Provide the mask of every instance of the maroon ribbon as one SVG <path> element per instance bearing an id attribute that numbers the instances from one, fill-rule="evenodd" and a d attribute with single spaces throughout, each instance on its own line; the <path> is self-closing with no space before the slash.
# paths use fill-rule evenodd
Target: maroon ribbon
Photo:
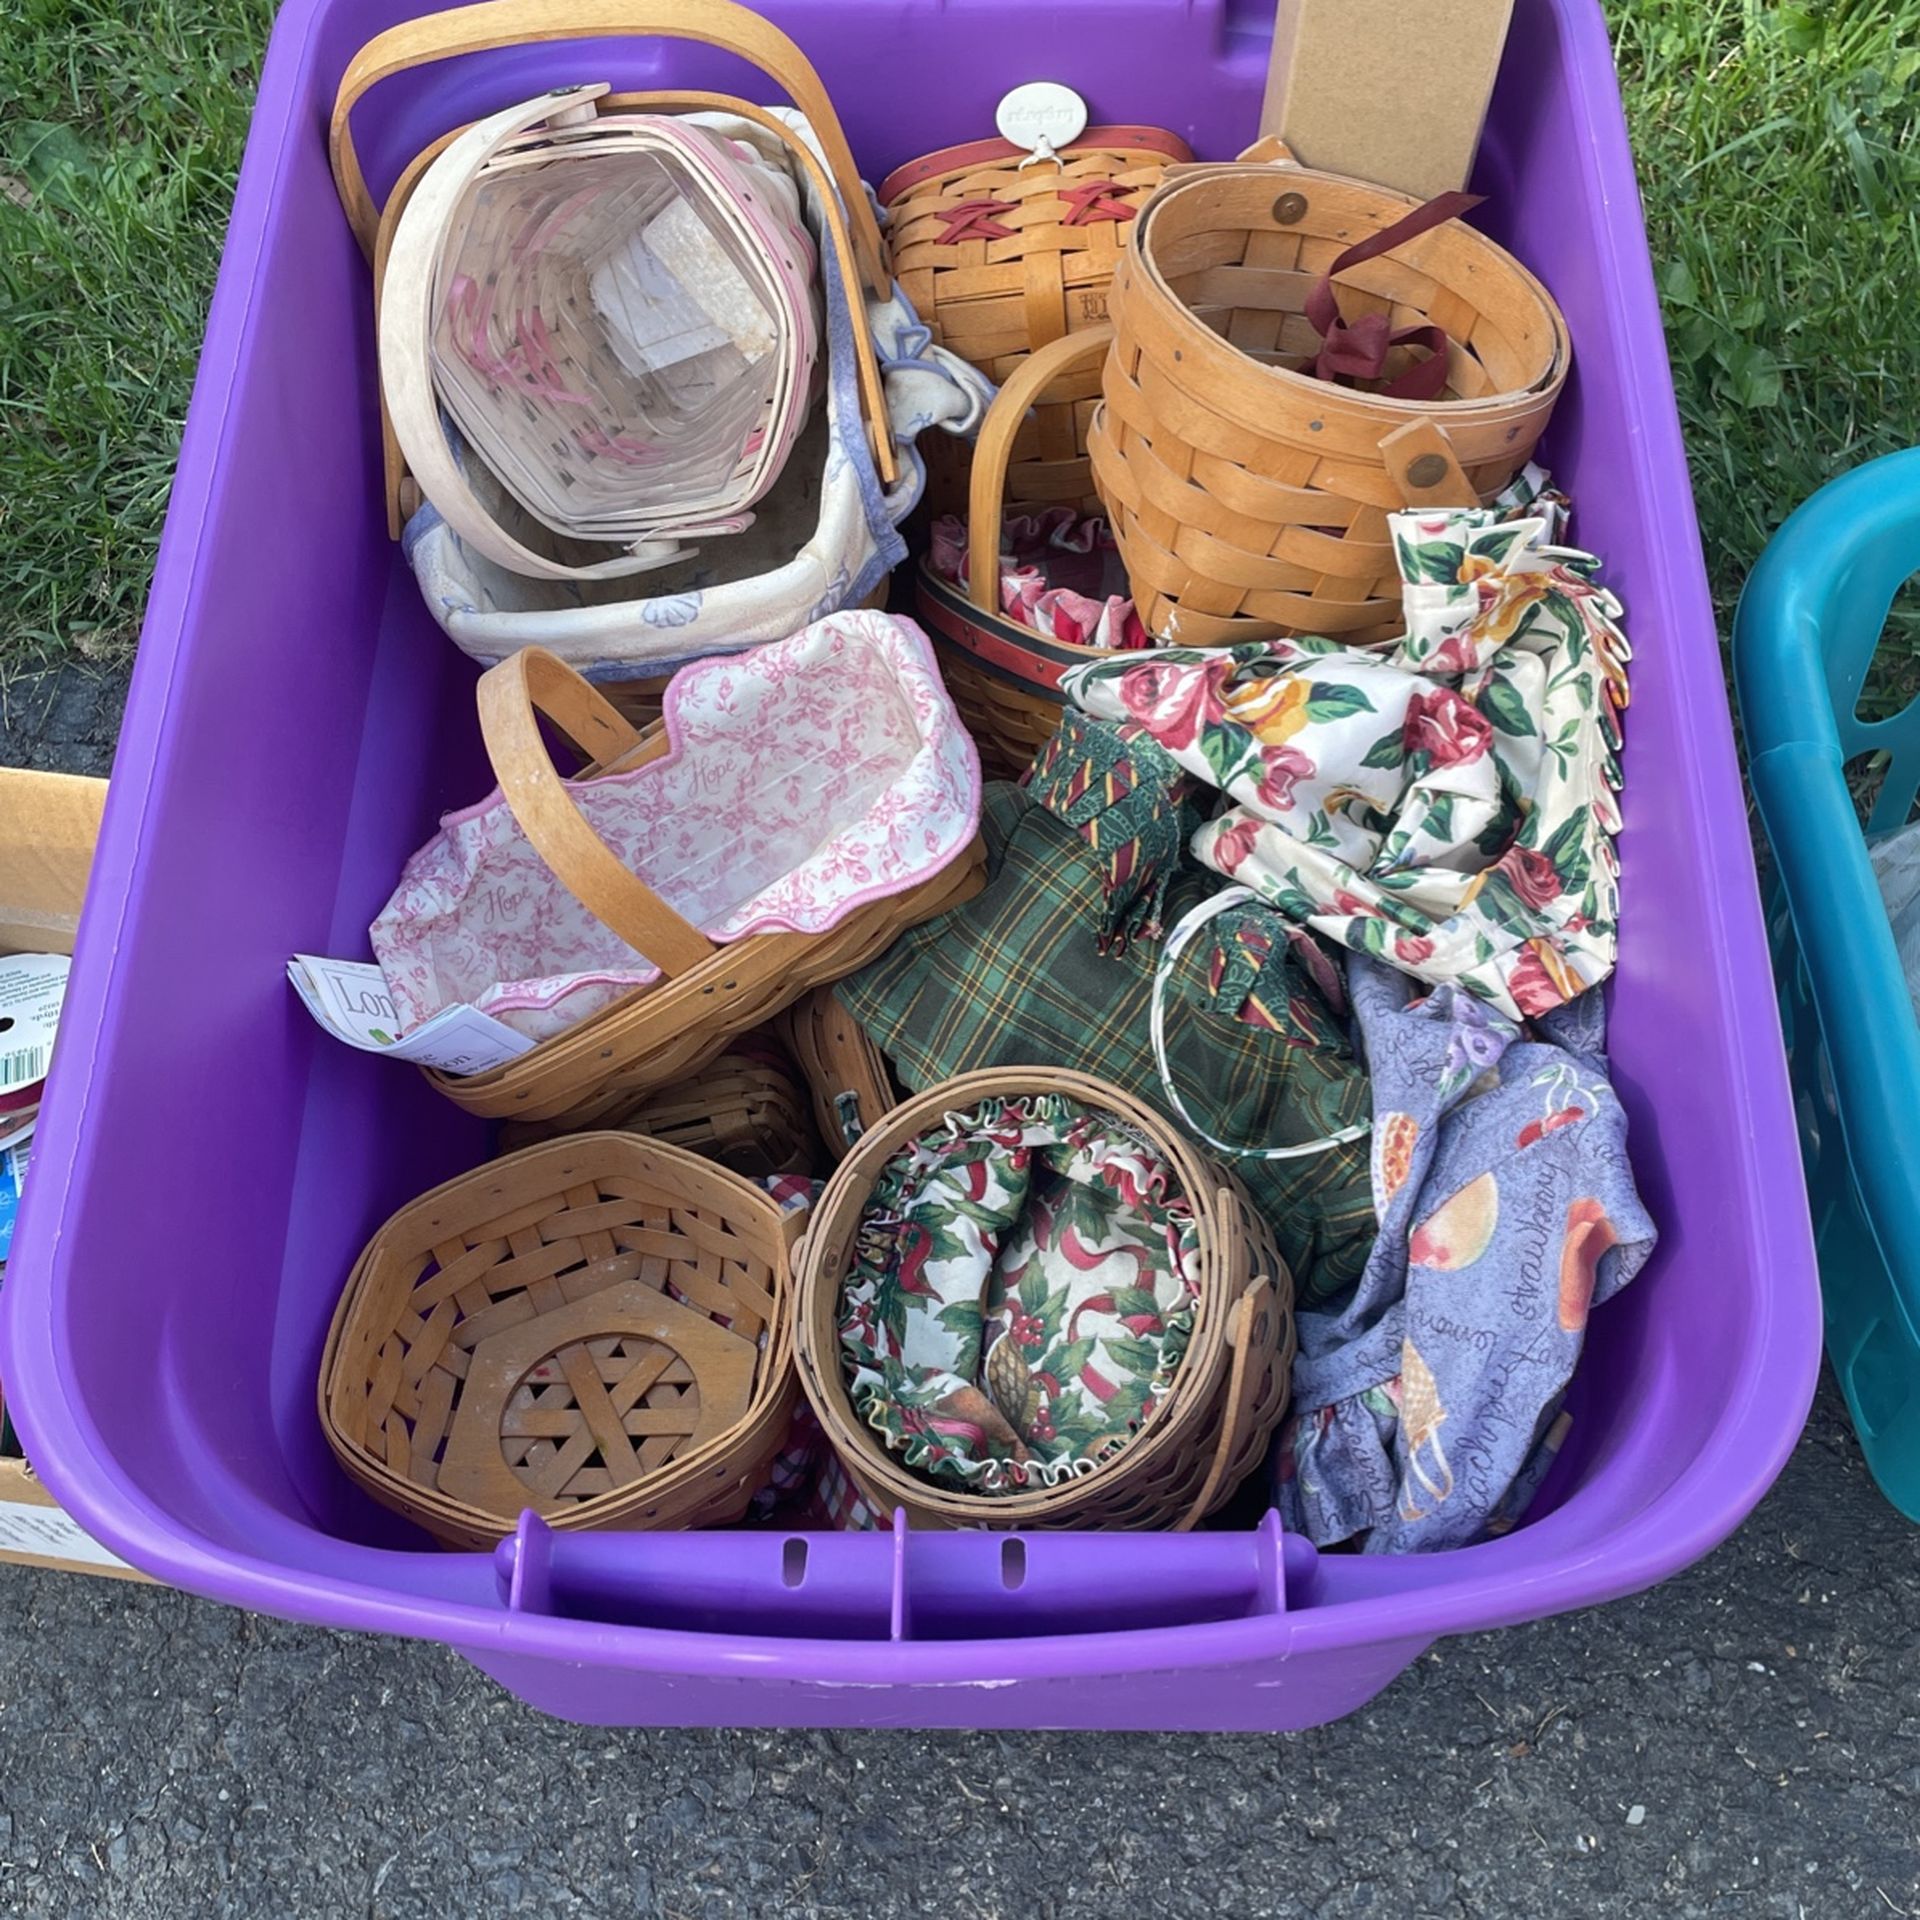
<path id="1" fill-rule="evenodd" d="M 1109 181 L 1092 181 L 1060 186 L 1058 196 L 1069 208 L 1060 222 L 1065 226 L 1079 226 L 1101 221 L 1119 222 L 1134 219 L 1136 208 L 1117 196 L 1126 190 Z"/>
<path id="2" fill-rule="evenodd" d="M 948 223 L 935 244 L 954 244 L 964 240 L 1012 237 L 1013 230 L 1001 224 L 994 216 L 1015 210 L 1015 203 L 984 199 L 942 209 Z"/>
<path id="3" fill-rule="evenodd" d="M 1437 323 L 1392 330 L 1385 315 L 1369 313 L 1350 323 L 1341 316 L 1331 282 L 1342 272 L 1380 256 L 1480 204 L 1483 197 L 1456 191 L 1439 195 L 1380 232 L 1341 253 L 1307 295 L 1305 316 L 1324 341 L 1312 371 L 1316 377 L 1334 383 L 1380 380 L 1390 348 L 1406 345 L 1425 346 L 1429 356 L 1375 390 L 1386 398 L 1435 400 L 1446 387 L 1449 337 Z"/>

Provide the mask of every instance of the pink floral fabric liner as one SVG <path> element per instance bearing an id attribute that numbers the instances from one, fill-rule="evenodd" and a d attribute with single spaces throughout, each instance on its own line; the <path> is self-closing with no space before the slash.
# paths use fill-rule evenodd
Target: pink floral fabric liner
<path id="1" fill-rule="evenodd" d="M 1085 591 L 1098 584 L 1102 559 L 1118 552 L 1106 520 L 1060 505 L 1029 516 L 1008 516 L 1002 523 L 1000 586 L 1001 612 L 1032 631 L 1061 642 L 1120 651 L 1145 650 L 1157 645 L 1127 596 Z M 963 588 L 968 584 L 968 538 L 966 522 L 949 514 L 935 521 L 930 542 L 930 562 L 941 577 Z M 1068 572 L 1082 577 L 1079 585 L 1055 584 Z"/>
<path id="2" fill-rule="evenodd" d="M 858 906 L 917 887 L 961 854 L 977 830 L 981 789 L 977 755 L 945 692 L 923 632 L 909 619 L 850 610 L 748 653 L 696 663 L 670 682 L 664 710 L 671 752 L 627 773 L 569 785 L 594 832 L 669 905 L 720 944 L 770 931 L 826 932 Z M 498 789 L 474 806 L 444 817 L 439 833 L 407 861 L 397 889 L 371 928 L 373 950 L 407 1031 L 448 1005 L 472 1005 L 539 1042 L 659 977 L 659 969 L 602 923 L 558 881 L 526 839 Z"/>

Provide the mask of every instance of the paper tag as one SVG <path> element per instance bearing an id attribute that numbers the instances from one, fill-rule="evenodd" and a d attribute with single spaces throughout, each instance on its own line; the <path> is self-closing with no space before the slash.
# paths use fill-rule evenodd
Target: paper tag
<path id="1" fill-rule="evenodd" d="M 445 1008 L 403 1038 L 395 1037 L 401 1021 L 378 966 L 307 955 L 296 955 L 288 964 L 288 977 L 315 1020 L 335 1037 L 356 1048 L 461 1076 L 497 1067 L 530 1050 L 535 1042 L 488 1015 L 466 1005 Z"/>
<path id="2" fill-rule="evenodd" d="M 93 1540 L 71 1517 L 58 1507 L 43 1507 L 20 1502 L 0 1501 L 0 1550 L 75 1561 L 90 1565 L 132 1570 L 127 1562 Z"/>
<path id="3" fill-rule="evenodd" d="M 1030 150 L 1030 161 L 1051 159 L 1084 131 L 1089 117 L 1085 101 L 1071 89 L 1057 82 L 1039 81 L 1019 86 L 1003 97 L 996 111 L 996 124 L 1002 137 L 1013 144 Z"/>
<path id="4" fill-rule="evenodd" d="M 0 1153 L 0 1264 L 4 1264 L 9 1255 L 18 1213 L 21 1194 L 30 1160 L 30 1148 L 25 1142 L 20 1142 Z"/>
<path id="5" fill-rule="evenodd" d="M 46 1075 L 71 963 L 65 955 L 15 954 L 0 957 L 0 1095 L 32 1084 Z"/>

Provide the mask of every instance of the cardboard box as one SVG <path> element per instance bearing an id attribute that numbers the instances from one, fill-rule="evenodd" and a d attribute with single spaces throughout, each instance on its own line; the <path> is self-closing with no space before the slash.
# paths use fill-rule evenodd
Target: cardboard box
<path id="1" fill-rule="evenodd" d="M 1304 166 L 1388 185 L 1423 199 L 1467 185 L 1506 40 L 1514 0 L 1278 0 L 1274 45 L 1259 133 L 1283 138 Z"/>
<path id="2" fill-rule="evenodd" d="M 4 1562 L 146 1582 L 150 1578 L 95 1542 L 52 1498 L 24 1458 L 16 1456 L 0 1458 L 0 1562 Z"/>
<path id="3" fill-rule="evenodd" d="M 0 768 L 0 953 L 21 951 L 71 953 L 105 802 L 106 781 Z M 139 1579 L 147 1578 L 89 1538 L 57 1504 L 12 1445 L 11 1429 L 0 1423 L 7 1451 L 0 1453 L 0 1561 Z M 31 1204 L 31 1166 L 24 1183 Z"/>

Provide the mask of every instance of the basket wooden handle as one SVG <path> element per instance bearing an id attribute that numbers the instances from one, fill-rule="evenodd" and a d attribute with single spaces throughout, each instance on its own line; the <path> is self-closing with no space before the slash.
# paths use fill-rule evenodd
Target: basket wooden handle
<path id="1" fill-rule="evenodd" d="M 619 758 L 629 767 L 666 752 L 669 745 L 664 730 L 646 740 L 586 681 L 546 650 L 529 646 L 488 670 L 476 685 L 482 735 L 505 801 L 523 832 L 556 877 L 590 912 L 672 978 L 687 972 L 714 955 L 715 945 L 633 874 L 590 827 L 553 765 L 539 732 L 538 715 L 550 718 L 600 768 Z"/>
<path id="2" fill-rule="evenodd" d="M 1235 1305 L 1227 1337 L 1232 1359 L 1225 1402 L 1220 1411 L 1220 1432 L 1206 1479 L 1189 1510 L 1174 1524 L 1173 1531 L 1189 1531 L 1200 1525 L 1219 1496 L 1227 1474 L 1250 1429 L 1268 1346 L 1257 1334 L 1260 1312 L 1273 1310 L 1274 1288 L 1267 1276 L 1255 1277 Z"/>
<path id="3" fill-rule="evenodd" d="M 458 56 L 507 46 L 601 37 L 654 37 L 683 39 L 724 49 L 751 62 L 779 86 L 810 121 L 845 200 L 862 277 L 877 300 L 890 298 L 893 284 L 883 241 L 841 124 L 816 70 L 786 33 L 734 0 L 480 0 L 480 4 L 447 9 L 400 23 L 364 44 L 349 63 L 337 91 L 329 133 L 329 152 L 338 193 L 363 250 L 371 260 L 379 215 L 366 184 L 351 134 L 351 110 L 374 85 L 401 72 Z"/>
<path id="4" fill-rule="evenodd" d="M 976 608 L 995 615 L 1000 612 L 999 579 L 1000 536 L 1008 465 L 1016 437 L 1029 409 L 1054 379 L 1105 353 L 1113 337 L 1113 327 L 1105 324 L 1058 338 L 1028 355 L 1005 382 L 982 421 L 972 463 L 969 496 L 969 593 Z"/>

